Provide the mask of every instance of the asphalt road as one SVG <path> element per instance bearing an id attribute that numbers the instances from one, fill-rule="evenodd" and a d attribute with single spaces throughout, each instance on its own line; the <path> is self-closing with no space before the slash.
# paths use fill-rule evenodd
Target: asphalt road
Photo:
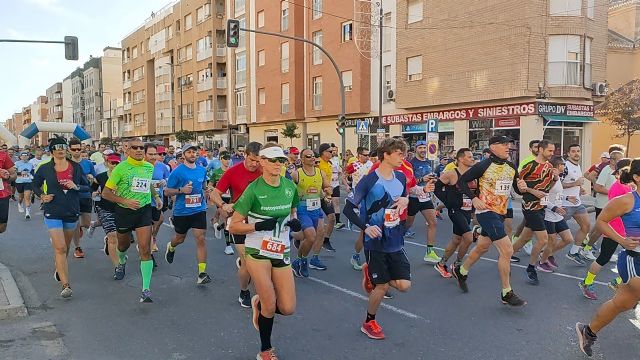
<path id="1" fill-rule="evenodd" d="M 366 300 L 360 287 L 361 273 L 353 270 L 349 262 L 356 233 L 349 230 L 336 231 L 332 239 L 337 253 L 322 252 L 321 257 L 330 268 L 324 272 L 312 270 L 312 278 L 296 279 L 298 308 L 293 316 L 276 318 L 272 342 L 283 359 L 583 359 L 578 349 L 574 325 L 578 321 L 588 321 L 598 306 L 611 297 L 611 292 L 604 284 L 616 275 L 610 271 L 611 263 L 602 273 L 596 286 L 600 299 L 595 302 L 585 299 L 576 285 L 586 270 L 559 257 L 560 273 L 540 274 L 540 286 L 527 285 L 524 278 L 524 267 L 517 265 L 512 267 L 512 287 L 529 302 L 525 308 L 515 309 L 502 305 L 499 299 L 500 286 L 495 261 L 497 253 L 493 249 L 472 269 L 469 279 L 470 294 L 462 294 L 453 279 L 442 279 L 430 265 L 423 262 L 425 225 L 418 219 L 416 239 L 407 240 L 406 249 L 412 264 L 413 286 L 410 291 L 385 302 L 377 317 L 387 336 L 383 341 L 370 340 L 358 330 L 365 316 Z M 130 250 L 126 279 L 118 282 L 112 279 L 113 269 L 102 251 L 102 229 L 97 230 L 94 237 L 84 239 L 85 259 L 69 258 L 73 298 L 65 301 L 59 297 L 59 284 L 53 280 L 53 255 L 40 212 L 28 223 L 18 214 L 15 203 L 11 203 L 8 231 L 0 236 L 0 261 L 9 267 L 16 278 L 30 312 L 30 321 L 45 321 L 55 324 L 72 359 L 253 359 L 259 347 L 259 336 L 250 323 L 250 310 L 239 307 L 234 257 L 224 255 L 224 241 L 212 239 L 213 230 L 207 233 L 209 254 L 208 269 L 214 281 L 206 287 L 196 287 L 195 245 L 191 236 L 178 248 L 174 264 L 168 265 L 160 252 L 156 257 L 161 260 L 152 280 L 153 304 L 138 304 L 141 279 L 134 246 Z M 633 321 L 638 315 L 630 312 L 621 316 L 600 334 L 595 351 L 598 359 L 638 359 L 640 355 L 639 328 Z M 451 223 L 446 218 L 438 224 L 437 246 L 444 248 L 451 234 Z M 173 229 L 163 225 L 159 238 L 161 249 L 170 238 Z M 522 216 L 516 211 L 516 224 Z"/>

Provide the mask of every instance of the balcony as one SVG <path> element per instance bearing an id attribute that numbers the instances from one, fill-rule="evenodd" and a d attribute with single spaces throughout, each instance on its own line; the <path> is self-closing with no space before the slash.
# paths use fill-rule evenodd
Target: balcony
<path id="1" fill-rule="evenodd" d="M 246 123 L 246 113 L 247 111 L 246 106 L 240 106 L 236 108 L 236 120 L 237 122 Z"/>
<path id="2" fill-rule="evenodd" d="M 217 45 L 216 50 L 216 55 L 219 57 L 225 57 L 226 55 L 226 46 L 222 45 Z"/>
<path id="3" fill-rule="evenodd" d="M 124 80 L 123 83 L 123 89 L 127 89 L 131 87 L 132 83 L 132 82 L 129 78 L 128 80 Z"/>
<path id="4" fill-rule="evenodd" d="M 124 111 L 130 111 L 132 107 L 132 103 L 130 102 L 126 103 L 123 106 Z"/>
<path id="5" fill-rule="evenodd" d="M 57 106 L 62 105 L 62 98 L 54 98 L 50 100 L 50 106 Z"/>
<path id="6" fill-rule="evenodd" d="M 200 92 L 212 89 L 213 85 L 213 79 L 212 77 L 208 77 L 203 81 L 198 83 L 197 86 L 197 92 Z"/>
<path id="7" fill-rule="evenodd" d="M 141 103 L 145 101 L 145 98 L 143 97 L 139 97 L 141 98 L 135 99 L 134 97 L 133 104 L 137 104 Z"/>
<path id="8" fill-rule="evenodd" d="M 216 121 L 228 121 L 228 113 L 226 109 L 218 109 L 216 112 Z"/>
<path id="9" fill-rule="evenodd" d="M 226 89 L 227 87 L 227 78 L 225 77 L 218 77 L 217 79 L 217 83 L 216 85 L 217 89 Z"/>
<path id="10" fill-rule="evenodd" d="M 169 101 L 172 99 L 172 94 L 167 92 L 162 92 L 164 93 L 156 93 L 155 98 L 155 100 L 156 102 Z"/>
<path id="11" fill-rule="evenodd" d="M 213 121 L 214 118 L 212 110 L 206 110 L 204 111 L 199 111 L 198 113 L 198 117 L 197 121 L 200 123 L 204 122 L 208 122 Z"/>
<path id="12" fill-rule="evenodd" d="M 62 119 L 63 115 L 63 112 L 61 111 L 55 111 L 51 113 L 51 119 Z"/>
<path id="13" fill-rule="evenodd" d="M 119 106 L 118 108 L 117 106 L 116 112 L 116 116 L 122 116 L 124 115 L 124 111 L 123 106 Z"/>
<path id="14" fill-rule="evenodd" d="M 213 51 L 212 52 L 212 47 L 207 47 L 205 50 L 201 51 L 197 51 L 196 58 L 197 61 L 201 61 L 212 57 Z"/>

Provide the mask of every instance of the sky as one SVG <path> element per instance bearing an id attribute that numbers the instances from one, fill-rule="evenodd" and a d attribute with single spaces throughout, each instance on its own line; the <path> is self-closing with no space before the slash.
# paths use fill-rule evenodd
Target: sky
<path id="1" fill-rule="evenodd" d="M 46 89 L 56 83 L 60 82 L 74 70 L 88 60 L 90 55 L 97 57 L 102 55 L 103 50 L 106 46 L 119 47 L 121 39 L 141 25 L 151 14 L 172 1 L 169 0 L 0 0 L 0 39 L 55 40 L 63 41 L 65 35 L 77 36 L 79 44 L 79 61 L 64 60 L 64 44 L 0 43 L 0 124 L 10 117 L 13 113 L 34 102 L 39 95 L 46 95 Z"/>

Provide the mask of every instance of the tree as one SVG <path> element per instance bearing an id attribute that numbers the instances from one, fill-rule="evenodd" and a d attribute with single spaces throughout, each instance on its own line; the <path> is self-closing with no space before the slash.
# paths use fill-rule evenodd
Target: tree
<path id="1" fill-rule="evenodd" d="M 606 118 L 607 122 L 614 126 L 617 130 L 616 138 L 626 138 L 627 155 L 628 155 L 632 136 L 640 133 L 640 80 L 633 80 L 614 91 L 607 96 L 604 102 L 597 107 L 596 113 Z"/>
<path id="2" fill-rule="evenodd" d="M 175 136 L 177 141 L 181 144 L 187 143 L 187 142 L 195 140 L 195 133 L 191 131 L 187 130 L 181 130 L 177 132 L 176 132 Z"/>
<path id="3" fill-rule="evenodd" d="M 291 147 L 294 138 L 300 138 L 301 134 L 297 133 L 298 127 L 299 126 L 295 123 L 288 123 L 284 125 L 286 126 L 285 127 L 281 132 L 282 136 L 290 139 Z"/>

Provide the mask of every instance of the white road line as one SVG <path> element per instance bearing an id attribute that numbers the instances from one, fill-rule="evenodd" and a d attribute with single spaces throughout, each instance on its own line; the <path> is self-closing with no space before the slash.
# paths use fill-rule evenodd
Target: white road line
<path id="1" fill-rule="evenodd" d="M 368 301 L 368 297 L 350 290 L 328 282 L 314 277 L 309 277 L 308 279 L 331 288 L 339 291 L 356 298 L 360 299 L 364 301 Z M 387 304 L 383 302 L 379 305 L 384 308 L 392 311 L 396 313 L 412 319 L 417 319 L 427 321 L 426 319 L 420 316 L 402 309 Z"/>
<path id="2" fill-rule="evenodd" d="M 630 319 L 630 321 L 634 326 L 640 330 L 640 304 L 636 307 L 635 312 L 636 319 Z"/>
<path id="3" fill-rule="evenodd" d="M 163 225 L 171 228 L 174 228 L 174 226 L 168 223 L 164 222 L 163 221 Z"/>
<path id="4" fill-rule="evenodd" d="M 551 274 L 562 277 L 567 278 L 578 280 L 583 280 L 583 278 L 578 277 L 571 275 L 561 273 L 557 272 L 552 272 L 554 273 L 549 273 Z M 406 243 L 421 247 L 427 247 L 426 245 L 405 240 L 405 244 Z M 489 258 L 483 257 L 480 258 L 480 259 L 492 262 L 497 263 L 497 260 Z M 526 266 L 514 263 L 511 263 L 511 266 L 519 267 L 525 269 L 528 267 Z M 594 281 L 594 284 L 600 284 L 598 285 L 608 286 L 608 284 L 604 282 L 596 281 Z M 444 249 L 436 247 L 433 248 L 444 251 Z"/>

